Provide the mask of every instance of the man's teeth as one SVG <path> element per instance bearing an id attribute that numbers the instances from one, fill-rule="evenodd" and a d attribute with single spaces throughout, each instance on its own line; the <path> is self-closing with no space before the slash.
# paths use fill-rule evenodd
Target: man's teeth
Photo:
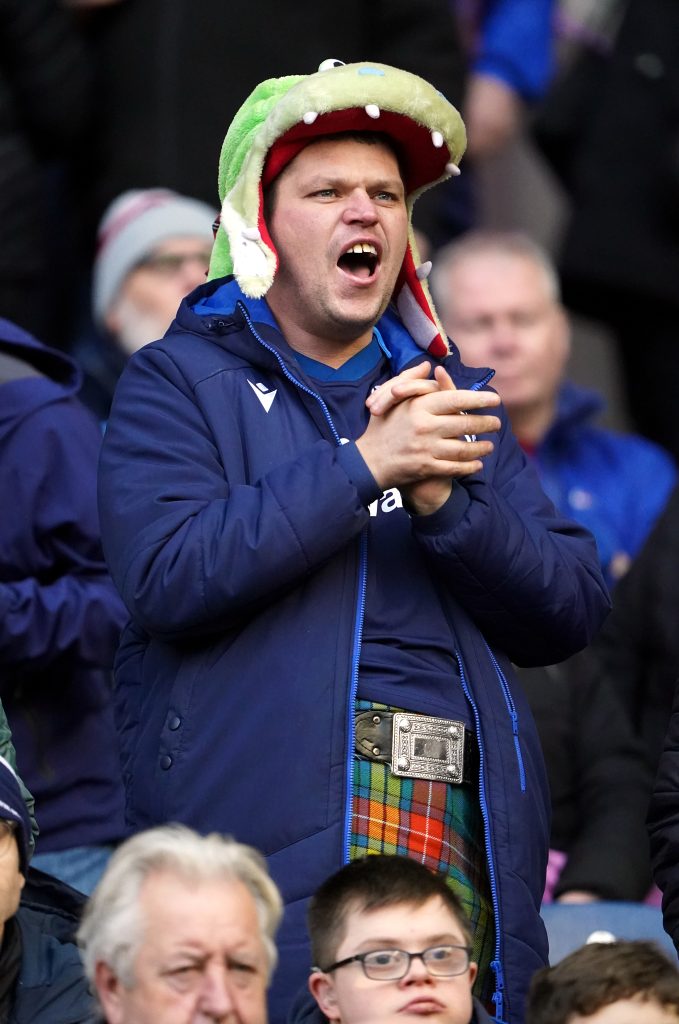
<path id="1" fill-rule="evenodd" d="M 377 257 L 377 250 L 375 246 L 369 243 L 357 243 L 346 250 L 346 254 L 361 254 L 366 253 Z"/>

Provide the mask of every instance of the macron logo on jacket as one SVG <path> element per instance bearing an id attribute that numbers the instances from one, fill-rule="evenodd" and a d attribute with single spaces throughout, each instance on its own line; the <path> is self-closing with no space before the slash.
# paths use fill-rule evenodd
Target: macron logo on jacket
<path id="1" fill-rule="evenodd" d="M 249 380 L 247 381 L 264 410 L 268 413 L 277 394 L 277 389 L 270 390 L 261 382 L 254 383 Z"/>

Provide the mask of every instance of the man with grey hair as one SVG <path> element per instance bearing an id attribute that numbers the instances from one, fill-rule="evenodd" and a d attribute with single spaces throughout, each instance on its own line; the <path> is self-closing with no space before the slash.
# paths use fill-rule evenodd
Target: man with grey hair
<path id="1" fill-rule="evenodd" d="M 570 351 L 569 320 L 560 302 L 559 279 L 549 256 L 530 236 L 515 232 L 473 231 L 438 251 L 430 280 L 444 326 L 469 365 L 493 367 L 495 374 L 493 383 L 502 398 L 517 438 L 538 472 L 543 488 L 559 510 L 594 533 L 607 582 L 611 585 L 625 572 L 666 502 L 677 475 L 672 459 L 658 446 L 636 435 L 616 433 L 593 423 L 603 408 L 602 396 L 564 379 Z"/>
<path id="2" fill-rule="evenodd" d="M 213 240 L 213 223 L 217 210 L 194 198 L 164 188 L 128 189 L 107 206 L 98 228 L 92 283 L 92 313 L 95 330 L 84 335 L 76 347 L 76 355 L 85 375 L 82 397 L 100 419 L 107 419 L 117 381 L 129 357 L 138 349 L 165 334 L 183 297 L 205 281 Z"/>
<path id="3" fill-rule="evenodd" d="M 78 933 L 86 974 L 98 995 L 107 1024 L 233 1024 L 267 1024 L 266 992 L 276 961 L 275 933 L 281 917 L 281 898 L 257 850 L 220 835 L 201 836 L 182 825 L 167 825 L 138 833 L 118 848 L 88 904 Z"/>

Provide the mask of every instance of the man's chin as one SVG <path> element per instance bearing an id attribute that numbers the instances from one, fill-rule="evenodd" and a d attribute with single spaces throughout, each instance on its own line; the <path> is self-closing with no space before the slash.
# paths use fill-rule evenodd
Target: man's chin
<path id="1" fill-rule="evenodd" d="M 331 330 L 335 339 L 349 344 L 373 329 L 389 305 L 389 300 L 379 302 L 374 300 L 369 302 L 338 305 L 332 312 L 328 326 Z"/>

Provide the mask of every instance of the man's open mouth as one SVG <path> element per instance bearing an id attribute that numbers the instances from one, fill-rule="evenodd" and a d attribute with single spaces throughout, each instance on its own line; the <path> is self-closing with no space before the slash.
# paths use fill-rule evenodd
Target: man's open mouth
<path id="1" fill-rule="evenodd" d="M 346 250 L 339 258 L 338 265 L 341 269 L 353 276 L 368 280 L 373 276 L 378 266 L 379 258 L 376 246 L 371 243 L 355 243 Z"/>

